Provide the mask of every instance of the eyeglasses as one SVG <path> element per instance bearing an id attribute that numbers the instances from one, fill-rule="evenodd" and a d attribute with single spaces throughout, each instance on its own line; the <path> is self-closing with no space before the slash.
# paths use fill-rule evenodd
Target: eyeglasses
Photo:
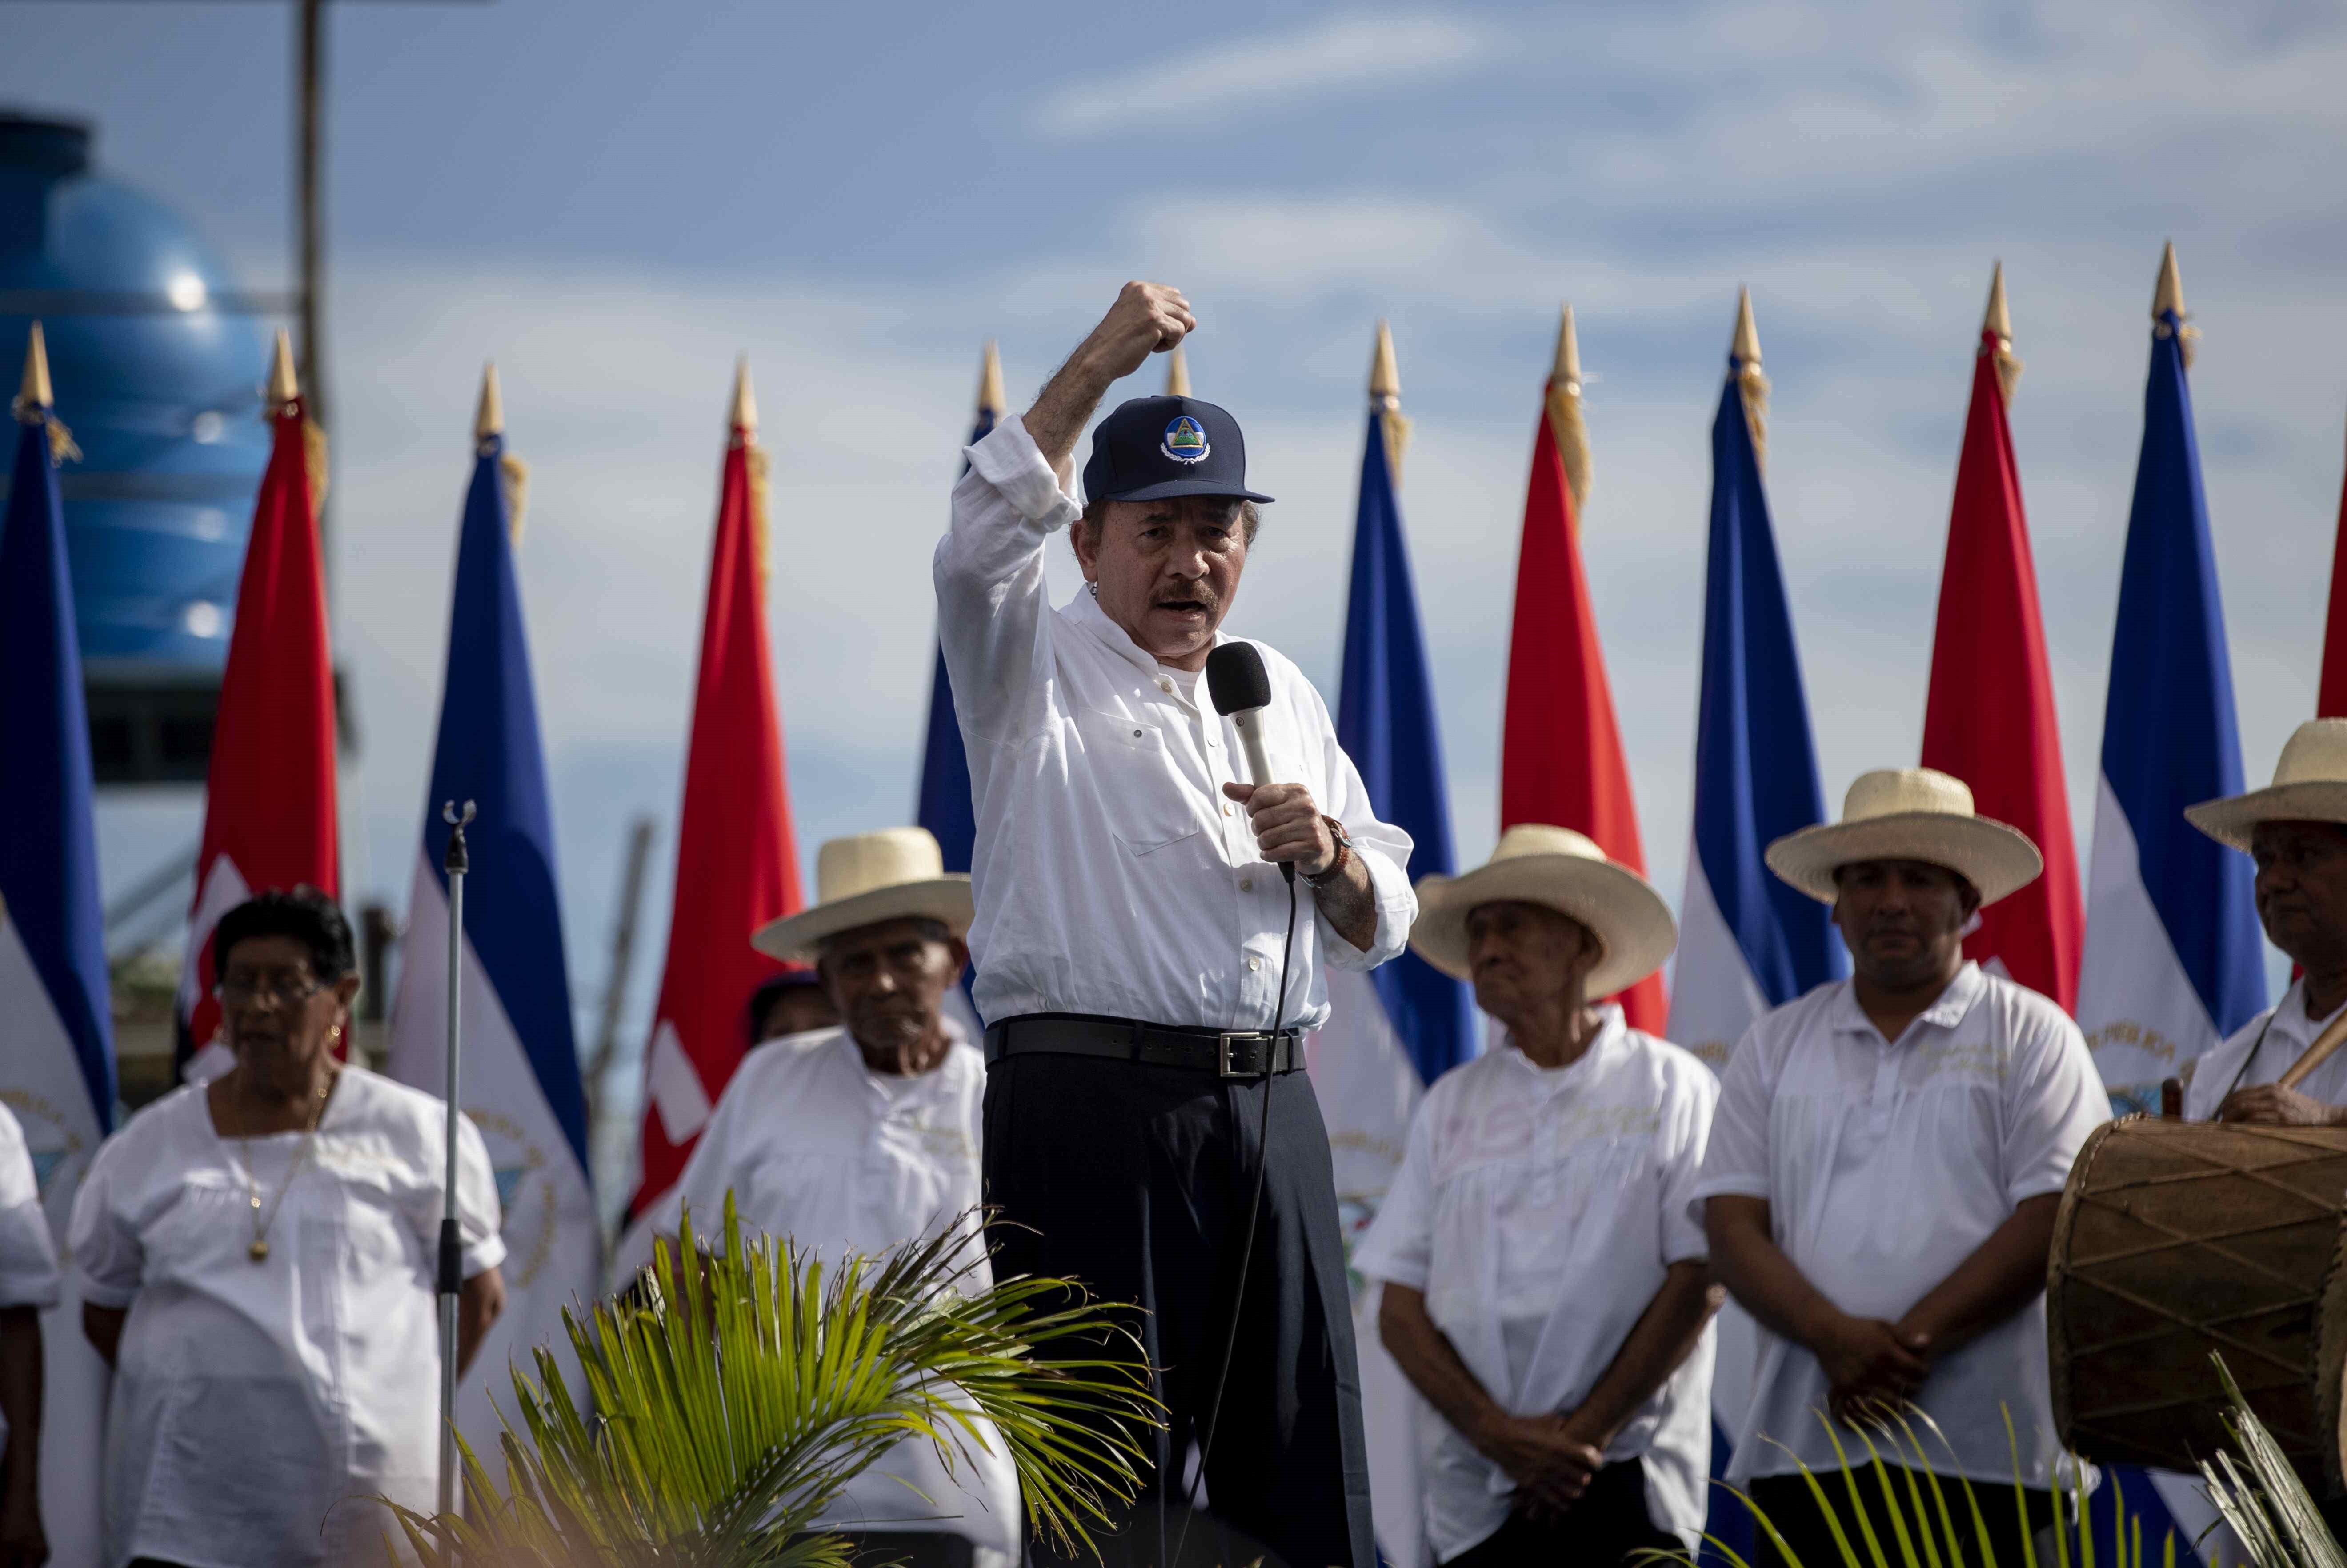
<path id="1" fill-rule="evenodd" d="M 234 1009 L 254 1005 L 272 1007 L 281 1002 L 298 1006 L 327 988 L 325 982 L 308 975 L 289 973 L 261 977 L 236 976 L 215 984 L 212 993 L 224 1008 Z"/>

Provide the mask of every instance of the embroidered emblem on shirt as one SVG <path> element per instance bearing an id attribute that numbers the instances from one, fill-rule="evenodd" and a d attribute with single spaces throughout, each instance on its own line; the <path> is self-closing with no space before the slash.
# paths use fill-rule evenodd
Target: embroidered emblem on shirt
<path id="1" fill-rule="evenodd" d="M 1211 448 L 1202 426 L 1193 416 L 1184 415 L 1174 420 L 1166 428 L 1160 448 L 1163 455 L 1176 462 L 1193 464 L 1202 461 L 1209 456 Z"/>

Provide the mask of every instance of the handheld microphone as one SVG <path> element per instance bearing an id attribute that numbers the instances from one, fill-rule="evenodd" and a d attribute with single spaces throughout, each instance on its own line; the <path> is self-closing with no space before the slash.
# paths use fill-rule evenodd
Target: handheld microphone
<path id="1" fill-rule="evenodd" d="M 1204 672 L 1211 702 L 1218 714 L 1230 718 L 1239 735 L 1248 768 L 1250 784 L 1260 785 L 1275 782 L 1264 747 L 1260 719 L 1271 700 L 1269 678 L 1259 651 L 1250 642 L 1234 641 L 1217 645 L 1207 656 Z M 1294 862 L 1279 862 L 1284 877 L 1292 885 L 1296 874 Z"/>

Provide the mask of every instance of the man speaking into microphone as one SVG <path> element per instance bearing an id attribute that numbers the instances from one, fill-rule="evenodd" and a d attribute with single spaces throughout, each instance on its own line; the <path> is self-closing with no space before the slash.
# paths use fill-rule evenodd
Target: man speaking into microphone
<path id="1" fill-rule="evenodd" d="M 1252 695 L 1270 778 L 1252 778 L 1237 725 L 1219 712 L 1203 682 L 1268 498 L 1246 487 L 1243 434 L 1227 412 L 1191 397 L 1146 397 L 1122 404 L 1094 431 L 1081 509 L 1061 487 L 1081 431 L 1109 386 L 1196 325 L 1178 290 L 1133 282 L 1022 416 L 972 445 L 935 564 L 941 641 L 969 757 L 976 813 L 974 1000 L 989 1025 L 984 1160 L 999 1275 L 1064 1276 L 1145 1312 L 1134 1319 L 1169 1414 L 1143 1506 L 1102 1549 L 1112 1563 L 1168 1565 L 1167 1504 L 1183 1501 L 1182 1460 L 1196 1441 L 1212 1510 L 1296 1568 L 1376 1568 L 1350 1309 L 1326 1132 L 1304 1066 L 1301 1037 L 1327 1017 L 1323 966 L 1366 970 L 1401 951 L 1415 913 L 1406 833 L 1378 820 L 1317 692 L 1289 661 L 1258 643 L 1266 684 Z M 1047 603 L 1044 549 L 1067 527 L 1086 585 L 1064 607 Z"/>

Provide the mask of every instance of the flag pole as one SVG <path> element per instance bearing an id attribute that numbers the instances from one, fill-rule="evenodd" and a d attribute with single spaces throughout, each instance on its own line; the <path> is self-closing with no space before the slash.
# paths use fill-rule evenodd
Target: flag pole
<path id="1" fill-rule="evenodd" d="M 454 1511 L 456 1471 L 455 1409 L 458 1376 L 459 1298 L 462 1287 L 460 1225 L 457 1212 L 461 963 L 463 940 L 464 882 L 470 865 L 464 830 L 476 815 L 475 803 L 467 799 L 460 809 L 453 799 L 444 804 L 442 817 L 451 827 L 443 867 L 447 875 L 449 908 L 446 1015 L 445 1164 L 444 1197 L 437 1260 L 437 1286 L 442 1343 L 438 1512 L 445 1515 Z"/>

